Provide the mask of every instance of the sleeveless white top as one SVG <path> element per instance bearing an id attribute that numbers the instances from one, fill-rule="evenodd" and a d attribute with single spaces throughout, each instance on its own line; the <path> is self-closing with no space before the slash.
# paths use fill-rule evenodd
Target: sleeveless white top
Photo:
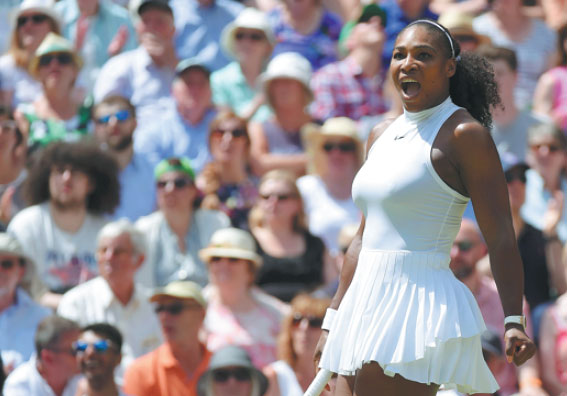
<path id="1" fill-rule="evenodd" d="M 387 375 L 399 374 L 406 379 L 423 383 L 435 383 L 467 393 L 494 393 L 498 386 L 483 359 L 480 337 L 485 328 L 481 313 L 470 290 L 454 277 L 449 267 L 449 253 L 460 226 L 462 214 L 469 199 L 448 186 L 437 174 L 431 162 L 431 146 L 442 124 L 459 108 L 449 98 L 438 106 L 416 113 L 405 112 L 389 126 L 370 149 L 368 158 L 353 182 L 353 198 L 366 217 L 361 251 L 353 279 L 341 303 L 321 359 L 321 366 L 343 375 L 352 375 L 366 363 L 373 361 L 379 363 Z"/>

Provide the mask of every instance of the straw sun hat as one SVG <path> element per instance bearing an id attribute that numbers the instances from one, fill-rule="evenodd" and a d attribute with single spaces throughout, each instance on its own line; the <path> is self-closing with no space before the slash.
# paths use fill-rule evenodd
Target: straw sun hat
<path id="1" fill-rule="evenodd" d="M 39 60 L 41 56 L 52 53 L 70 53 L 74 62 L 78 69 L 82 68 L 83 63 L 82 59 L 75 50 L 71 42 L 68 40 L 50 31 L 46 36 L 36 51 L 34 57 L 31 62 L 29 69 L 32 75 L 36 75 L 39 65 Z"/>
<path id="2" fill-rule="evenodd" d="M 263 32 L 269 42 L 273 47 L 276 43 L 276 40 L 267 17 L 265 13 L 254 8 L 249 7 L 240 12 L 234 21 L 228 24 L 223 30 L 221 34 L 221 44 L 224 51 L 232 58 L 237 58 L 234 49 L 236 40 L 235 35 L 238 29 L 242 28 L 247 29 L 255 29 Z"/>
<path id="3" fill-rule="evenodd" d="M 262 262 L 261 258 L 256 252 L 256 244 L 249 232 L 236 228 L 230 228 L 219 229 L 212 236 L 209 244 L 206 248 L 199 250 L 199 257 L 205 262 L 209 262 L 212 257 L 224 257 L 248 260 L 252 262 L 256 269 L 260 267 Z"/>

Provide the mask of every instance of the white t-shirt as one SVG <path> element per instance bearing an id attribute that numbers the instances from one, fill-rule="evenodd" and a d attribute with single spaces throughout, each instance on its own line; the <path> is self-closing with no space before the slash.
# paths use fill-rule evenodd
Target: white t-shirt
<path id="1" fill-rule="evenodd" d="M 9 53 L 0 57 L 0 90 L 5 91 L 13 92 L 12 107 L 15 108 L 22 103 L 31 103 L 35 101 L 38 96 L 42 94 L 42 88 L 40 83 L 32 77 L 26 70 L 16 66 L 14 59 Z"/>
<path id="2" fill-rule="evenodd" d="M 10 223 L 8 227 L 8 232 L 15 236 L 21 244 L 25 254 L 32 258 L 36 266 L 38 276 L 51 291 L 60 291 L 86 281 L 96 276 L 98 272 L 95 256 L 96 246 L 96 238 L 99 231 L 107 222 L 104 218 L 87 214 L 79 231 L 73 234 L 68 233 L 60 229 L 53 221 L 50 214 L 48 202 L 26 208 L 17 214 Z"/>
<path id="3" fill-rule="evenodd" d="M 297 184 L 304 202 L 304 207 L 309 223 L 309 229 L 312 234 L 323 239 L 328 250 L 333 254 L 337 254 L 339 249 L 338 242 L 338 236 L 342 227 L 349 224 L 358 224 L 361 219 L 361 214 L 351 198 L 343 200 L 338 200 L 329 194 L 323 182 L 319 176 L 315 175 L 306 175 L 301 177 L 297 180 Z"/>

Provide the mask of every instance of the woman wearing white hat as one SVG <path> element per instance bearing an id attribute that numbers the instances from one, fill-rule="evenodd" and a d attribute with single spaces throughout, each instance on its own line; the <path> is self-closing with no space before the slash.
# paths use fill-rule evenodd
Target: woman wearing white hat
<path id="1" fill-rule="evenodd" d="M 61 25 L 59 16 L 52 7 L 54 3 L 53 0 L 24 0 L 13 14 L 12 19 L 13 28 L 8 53 L 0 57 L 0 99 L 3 103 L 11 105 L 15 108 L 20 103 L 32 102 L 41 92 L 41 85 L 28 73 L 28 68 L 38 47 L 49 32 L 53 32 L 59 34 Z"/>
<path id="2" fill-rule="evenodd" d="M 211 86 L 213 93 L 213 100 L 216 105 L 231 108 L 236 114 L 245 119 L 252 118 L 257 121 L 264 121 L 272 114 L 265 102 L 259 82 L 260 77 L 270 57 L 275 41 L 271 28 L 265 14 L 255 8 L 246 8 L 239 14 L 235 20 L 224 28 L 221 38 L 222 47 L 226 54 L 235 60 L 220 70 L 211 73 Z"/>
<path id="3" fill-rule="evenodd" d="M 250 233 L 236 228 L 225 228 L 215 232 L 212 236 L 208 247 L 199 252 L 200 257 L 208 266 L 210 283 L 204 291 L 208 304 L 204 326 L 207 333 L 207 348 L 213 352 L 226 345 L 238 345 L 247 351 L 256 367 L 260 368 L 276 360 L 276 341 L 285 312 L 287 312 L 282 303 L 258 290 L 253 286 L 256 273 L 262 264 L 262 260 L 256 252 L 256 245 Z"/>
<path id="4" fill-rule="evenodd" d="M 270 170 L 282 168 L 293 172 L 297 175 L 304 174 L 307 160 L 302 144 L 300 131 L 304 125 L 310 123 L 312 119 L 307 109 L 308 104 L 312 101 L 313 95 L 309 84 L 312 73 L 310 63 L 298 53 L 290 52 L 275 56 L 270 62 L 262 78 L 263 90 L 267 101 L 274 113 L 273 117 L 262 123 L 251 123 L 249 129 L 251 143 L 252 169 L 259 176 Z"/>

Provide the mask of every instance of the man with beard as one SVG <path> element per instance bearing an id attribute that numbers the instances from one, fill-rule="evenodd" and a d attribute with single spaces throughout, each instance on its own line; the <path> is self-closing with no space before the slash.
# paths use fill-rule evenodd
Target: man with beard
<path id="1" fill-rule="evenodd" d="M 501 335 L 501 341 L 504 346 L 504 322 L 505 316 L 494 280 L 477 270 L 477 262 L 485 256 L 488 252 L 486 244 L 482 238 L 480 231 L 476 223 L 469 219 L 463 219 L 458 233 L 453 243 L 450 255 L 450 267 L 456 277 L 470 289 L 479 307 L 486 325 L 491 330 Z M 532 358 L 523 365 L 516 368 L 511 364 L 507 364 L 502 370 L 493 373 L 500 387 L 499 395 L 506 396 L 518 393 L 518 382 L 520 387 L 518 395 L 547 395 L 541 389 L 541 384 L 536 354 L 536 358 Z M 530 320 L 528 320 L 527 331 L 531 338 L 532 331 Z M 524 302 L 524 315 L 528 316 L 528 310 Z"/>
<path id="2" fill-rule="evenodd" d="M 114 370 L 120 364 L 122 344 L 123 339 L 119 330 L 110 324 L 104 323 L 96 323 L 83 328 L 78 340 L 73 345 L 79 367 L 84 377 L 79 383 L 77 393 L 84 396 L 121 396 L 125 395 L 119 389 L 114 378 Z"/>
<path id="3" fill-rule="evenodd" d="M 125 217 L 132 221 L 136 221 L 139 217 L 150 214 L 156 208 L 156 193 L 153 172 L 153 167 L 146 157 L 134 151 L 133 140 L 133 135 L 137 125 L 135 108 L 128 99 L 120 96 L 109 96 L 95 106 L 93 110 L 93 116 L 95 123 L 95 135 L 101 146 L 109 152 L 116 160 L 120 169 L 120 203 L 113 215 L 114 219 Z"/>
<path id="4" fill-rule="evenodd" d="M 108 61 L 101 69 L 94 87 L 94 98 L 97 103 L 107 96 L 116 94 L 129 98 L 131 102 L 136 108 L 138 115 L 138 121 L 152 119 L 160 116 L 161 108 L 169 106 L 170 90 L 171 84 L 175 76 L 175 70 L 178 60 L 174 45 L 175 30 L 173 12 L 167 0 L 143 0 L 132 3 L 139 4 L 135 9 L 138 17 L 135 26 L 138 40 L 140 44 L 138 48 L 115 56 Z"/>
<path id="5" fill-rule="evenodd" d="M 8 231 L 16 237 L 22 246 L 24 253 L 36 263 L 37 274 L 51 292 L 42 297 L 42 303 L 56 308 L 61 294 L 72 287 L 93 277 L 97 274 L 95 255 L 96 247 L 96 235 L 106 222 L 103 215 L 112 213 L 119 202 L 118 166 L 113 158 L 92 144 L 58 142 L 51 144 L 39 153 L 39 157 L 35 159 L 24 186 L 24 194 L 31 206 L 19 212 L 9 224 Z"/>

